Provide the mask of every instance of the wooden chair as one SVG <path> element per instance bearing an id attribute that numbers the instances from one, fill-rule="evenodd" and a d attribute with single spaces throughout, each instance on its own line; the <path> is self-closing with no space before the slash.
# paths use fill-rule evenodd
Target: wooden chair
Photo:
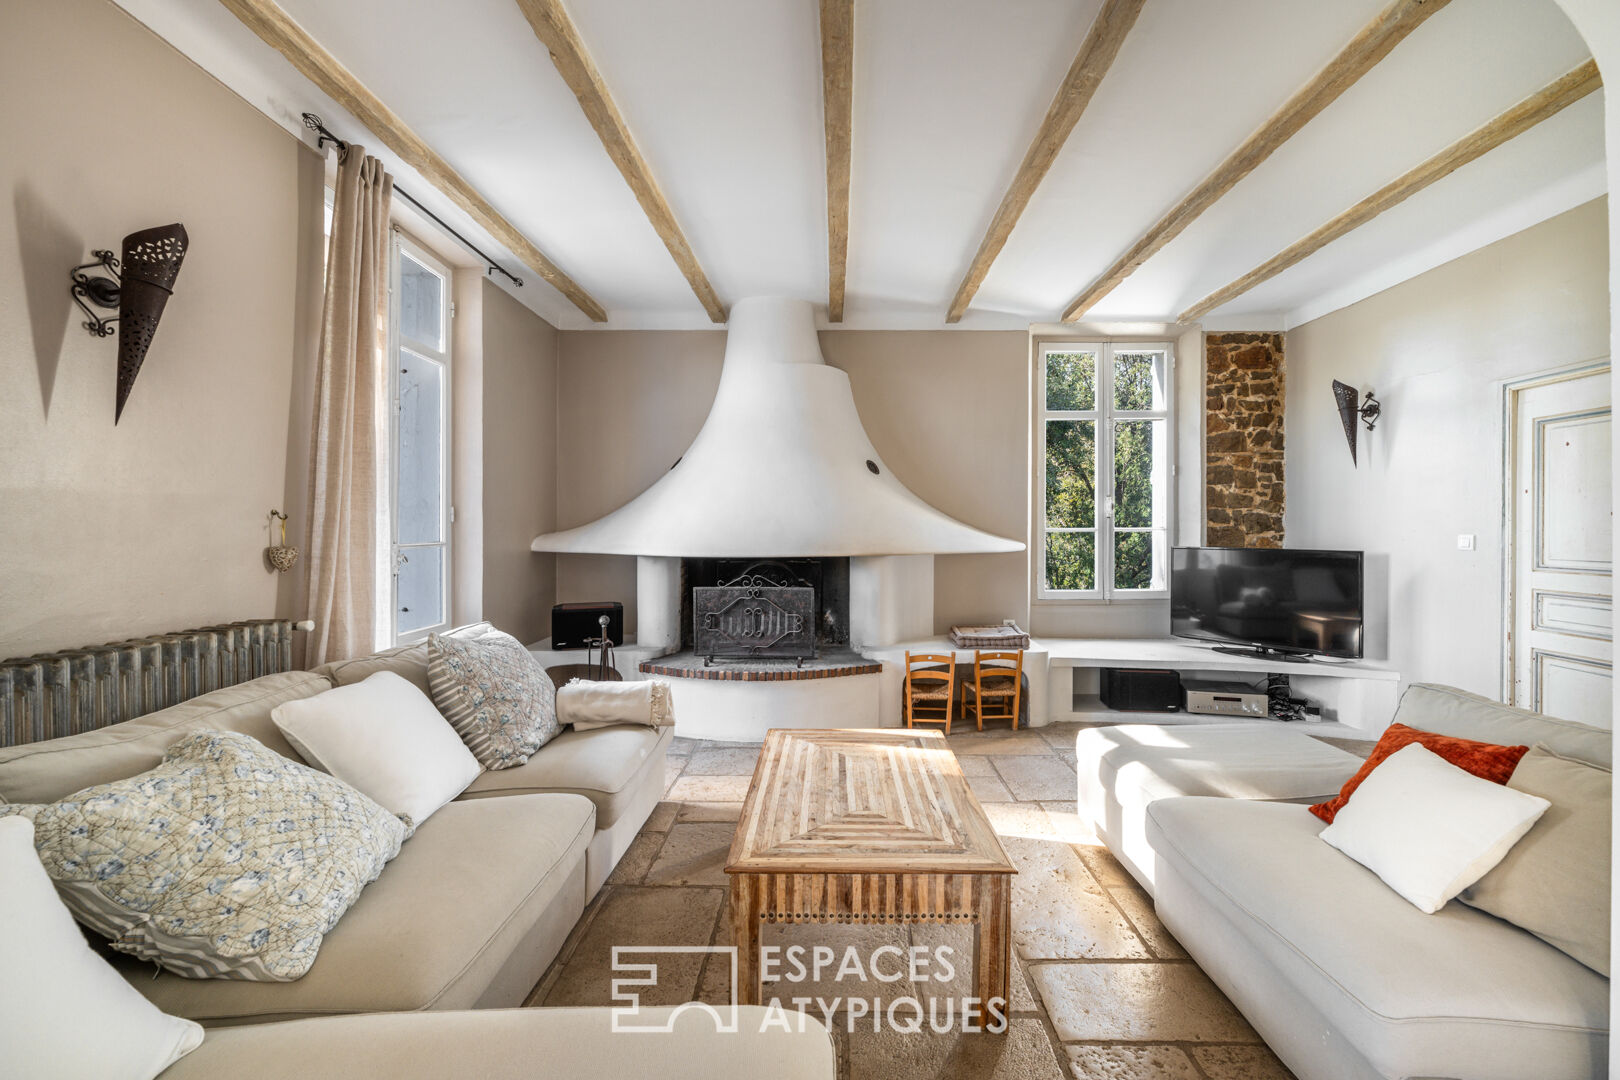
<path id="1" fill-rule="evenodd" d="M 975 651 L 973 680 L 961 682 L 961 694 L 964 713 L 969 706 L 969 697 L 979 731 L 983 729 L 985 718 L 1010 720 L 1013 729 L 1017 730 L 1021 704 L 1023 651 L 994 652 L 988 651 Z"/>
<path id="2" fill-rule="evenodd" d="M 908 651 L 905 655 L 906 669 L 904 684 L 905 695 L 904 702 L 906 726 L 911 728 L 915 722 L 943 722 L 946 735 L 950 733 L 955 680 L 955 656 L 948 654 L 913 654 Z"/>

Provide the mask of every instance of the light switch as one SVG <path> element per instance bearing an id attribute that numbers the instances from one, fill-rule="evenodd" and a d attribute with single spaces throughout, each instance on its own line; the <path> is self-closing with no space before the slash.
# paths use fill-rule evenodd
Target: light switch
<path id="1" fill-rule="evenodd" d="M 1458 534 L 1457 539 L 1457 546 L 1458 550 L 1469 551 L 1475 550 L 1476 544 L 1476 538 L 1474 534 Z"/>

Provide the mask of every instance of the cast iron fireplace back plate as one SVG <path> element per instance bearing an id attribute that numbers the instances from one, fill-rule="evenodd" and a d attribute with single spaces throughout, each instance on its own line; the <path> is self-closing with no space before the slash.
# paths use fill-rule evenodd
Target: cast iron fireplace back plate
<path id="1" fill-rule="evenodd" d="M 709 663 L 716 659 L 780 659 L 801 661 L 816 656 L 815 605 L 814 588 L 749 585 L 692 588 L 695 651 Z"/>

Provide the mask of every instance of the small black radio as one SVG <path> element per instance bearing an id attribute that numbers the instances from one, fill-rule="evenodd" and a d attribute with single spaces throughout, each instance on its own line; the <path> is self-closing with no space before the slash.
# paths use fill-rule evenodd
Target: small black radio
<path id="1" fill-rule="evenodd" d="M 559 603 L 551 608 L 551 648 L 558 650 L 586 648 L 591 642 L 600 639 L 602 635 L 601 616 L 608 616 L 607 637 L 612 646 L 622 646 L 624 642 L 624 605 L 618 602 Z"/>
<path id="2" fill-rule="evenodd" d="M 1124 711 L 1146 711 L 1177 712 L 1182 710 L 1182 690 L 1179 673 L 1172 670 L 1103 668 L 1100 673 L 1100 700 L 1107 708 Z"/>

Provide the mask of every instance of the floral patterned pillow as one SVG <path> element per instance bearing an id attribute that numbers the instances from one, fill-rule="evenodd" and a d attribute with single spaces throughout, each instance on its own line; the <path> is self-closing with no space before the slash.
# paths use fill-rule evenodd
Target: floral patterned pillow
<path id="1" fill-rule="evenodd" d="M 53 804 L 0 805 L 0 815 L 23 815 L 35 823 L 35 847 L 60 896 L 79 921 L 111 939 L 113 947 L 186 977 L 294 981 L 309 971 L 324 937 L 395 854 L 409 832 L 400 819 L 341 780 L 285 758 L 243 733 L 199 731 L 171 747 L 158 767 L 130 778 L 85 789 Z"/>
<path id="2" fill-rule="evenodd" d="M 428 678 L 434 703 L 486 769 L 495 770 L 519 766 L 563 729 L 556 716 L 554 685 L 539 661 L 516 639 L 485 624 L 473 630 L 429 637 Z"/>

